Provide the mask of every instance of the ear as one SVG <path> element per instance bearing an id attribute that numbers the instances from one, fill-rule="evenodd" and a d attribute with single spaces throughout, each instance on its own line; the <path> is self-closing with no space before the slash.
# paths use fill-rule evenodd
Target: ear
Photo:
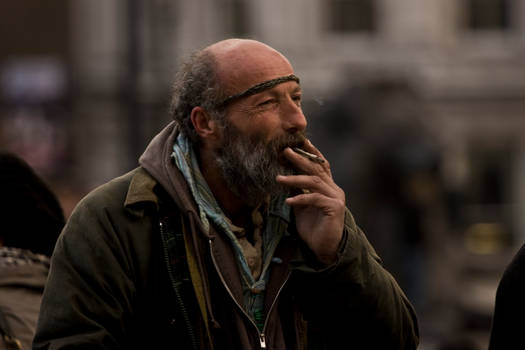
<path id="1" fill-rule="evenodd" d="M 191 114 L 191 120 L 194 128 L 197 134 L 203 139 L 217 136 L 218 130 L 217 124 L 215 120 L 211 118 L 209 114 L 206 110 L 201 107 L 197 106 L 192 109 Z"/>

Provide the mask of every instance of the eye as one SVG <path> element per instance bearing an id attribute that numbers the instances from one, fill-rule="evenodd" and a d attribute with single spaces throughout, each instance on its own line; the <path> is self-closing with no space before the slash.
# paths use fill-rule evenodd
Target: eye
<path id="1" fill-rule="evenodd" d="M 257 106 L 262 107 L 270 105 L 277 102 L 277 100 L 272 98 L 268 99 L 267 99 L 257 104 Z"/>
<path id="2" fill-rule="evenodd" d="M 302 96 L 303 95 L 297 94 L 292 96 L 292 100 L 296 103 L 297 106 L 301 106 Z"/>

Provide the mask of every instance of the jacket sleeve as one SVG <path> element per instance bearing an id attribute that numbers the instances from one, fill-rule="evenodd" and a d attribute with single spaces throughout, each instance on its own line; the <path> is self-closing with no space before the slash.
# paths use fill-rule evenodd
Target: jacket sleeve
<path id="1" fill-rule="evenodd" d="M 98 191 L 82 200 L 72 214 L 58 240 L 52 257 L 49 277 L 44 291 L 36 333 L 33 343 L 33 349 L 54 349 L 89 348 L 94 346 L 101 349 L 115 349 L 126 348 L 127 341 L 125 331 L 129 327 L 136 291 L 134 262 L 130 256 L 132 250 L 130 242 L 125 239 L 129 226 L 149 225 L 145 222 L 128 218 L 124 219 L 123 198 L 110 199 L 105 192 Z M 111 208 L 106 205 L 112 202 L 119 202 L 120 209 Z"/>
<path id="2" fill-rule="evenodd" d="M 348 348 L 357 349 L 416 349 L 419 341 L 419 333 L 415 310 L 393 277 L 382 265 L 380 259 L 362 231 L 357 227 L 348 209 L 345 216 L 345 230 L 339 252 L 337 261 L 334 265 L 324 268 L 317 266 L 308 252 L 301 254 L 302 257 L 295 261 L 297 276 L 296 283 L 301 293 L 297 293 L 304 310 L 304 315 L 308 324 L 308 343 L 336 349 Z"/>

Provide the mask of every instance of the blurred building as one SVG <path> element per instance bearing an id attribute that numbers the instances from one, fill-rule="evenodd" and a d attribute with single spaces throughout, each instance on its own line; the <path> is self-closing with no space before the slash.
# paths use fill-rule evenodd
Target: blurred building
<path id="1" fill-rule="evenodd" d="M 403 265 L 424 266 L 424 270 L 409 272 L 423 277 L 417 297 L 421 299 L 423 346 L 429 349 L 445 348 L 444 339 L 482 346 L 486 340 L 497 282 L 510 257 L 525 240 L 525 167 L 525 6 L 521 0 L 192 0 L 95 0 L 55 1 L 51 7 L 34 0 L 2 3 L 0 34 L 7 46 L 0 48 L 2 80 L 2 107 L 0 144 L 13 146 L 13 139 L 20 141 L 12 125 L 35 125 L 27 139 L 32 140 L 45 123 L 48 135 L 42 143 L 29 142 L 29 156 L 48 142 L 47 165 L 54 180 L 73 183 L 84 191 L 134 167 L 146 143 L 170 119 L 167 115 L 171 81 L 178 64 L 194 50 L 226 37 L 250 37 L 266 42 L 290 58 L 305 88 L 305 112 L 309 113 L 312 137 L 334 164 L 334 176 L 347 189 L 350 205 L 355 205 L 365 227 L 381 221 L 387 230 L 395 223 L 403 222 L 419 236 L 409 248 L 395 244 L 399 239 L 394 230 L 370 237 L 403 282 Z M 358 195 L 360 172 L 371 158 L 377 166 L 391 160 L 392 168 L 376 167 L 374 182 L 393 188 L 407 186 L 408 192 L 393 191 L 384 212 L 371 212 L 377 202 L 365 203 L 372 190 L 365 187 Z M 41 89 L 25 88 L 35 75 L 42 77 Z M 29 90 L 31 98 L 18 99 L 17 91 Z M 408 195 L 403 207 L 395 207 L 403 193 Z M 399 215 L 413 212 L 408 221 L 399 221 Z M 404 261 L 420 250 L 424 257 Z M 370 148 L 387 158 L 372 158 Z M 400 134 L 411 142 L 395 143 Z"/>

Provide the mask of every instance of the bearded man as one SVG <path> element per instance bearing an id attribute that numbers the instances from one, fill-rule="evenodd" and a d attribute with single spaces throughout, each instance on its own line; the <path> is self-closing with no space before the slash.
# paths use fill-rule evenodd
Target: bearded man
<path id="1" fill-rule="evenodd" d="M 382 266 L 380 260 L 345 206 L 345 194 L 333 181 L 328 160 L 303 136 L 307 123 L 301 108 L 301 87 L 289 61 L 273 48 L 254 40 L 228 39 L 214 44 L 195 54 L 176 76 L 172 105 L 173 122 L 154 138 L 140 159 L 138 168 L 96 189 L 80 202 L 68 222 L 54 251 L 50 275 L 43 300 L 33 349 L 62 349 L 78 347 L 125 348 L 229 349 L 416 349 L 418 342 L 418 328 L 414 310 L 395 280 Z"/>

